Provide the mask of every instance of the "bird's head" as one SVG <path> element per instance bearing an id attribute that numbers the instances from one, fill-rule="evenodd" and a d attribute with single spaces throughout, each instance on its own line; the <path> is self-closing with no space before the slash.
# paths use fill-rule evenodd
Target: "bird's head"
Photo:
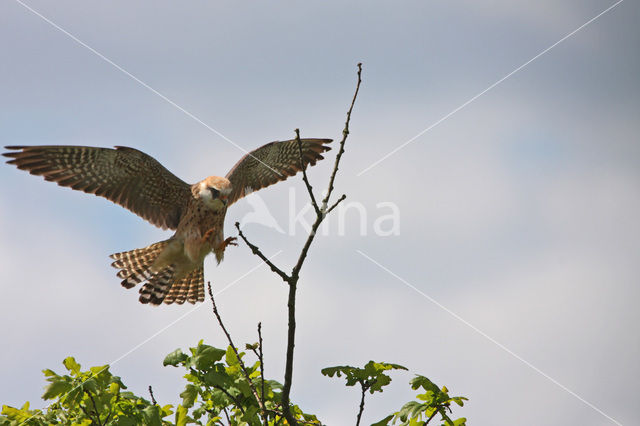
<path id="1" fill-rule="evenodd" d="M 198 194 L 205 204 L 209 207 L 217 210 L 226 207 L 228 201 L 228 197 L 230 194 L 232 189 L 231 182 L 227 179 L 223 177 L 210 176 L 199 183 Z"/>

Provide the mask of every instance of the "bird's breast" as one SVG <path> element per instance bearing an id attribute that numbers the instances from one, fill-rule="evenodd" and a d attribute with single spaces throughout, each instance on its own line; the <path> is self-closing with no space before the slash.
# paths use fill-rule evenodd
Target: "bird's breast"
<path id="1" fill-rule="evenodd" d="M 192 203 L 186 211 L 176 232 L 176 237 L 181 239 L 184 243 L 185 255 L 194 262 L 201 262 L 207 254 L 219 247 L 224 240 L 223 227 L 226 209 L 218 210 L 213 210 L 207 207 L 202 203 Z"/>

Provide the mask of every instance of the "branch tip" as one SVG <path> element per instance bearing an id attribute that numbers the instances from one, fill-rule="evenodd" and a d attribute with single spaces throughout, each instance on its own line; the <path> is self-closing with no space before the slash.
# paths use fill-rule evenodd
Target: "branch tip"
<path id="1" fill-rule="evenodd" d="M 234 353 L 252 393 L 258 404 L 262 413 L 263 419 L 267 418 L 266 408 L 262 399 L 258 394 L 254 384 L 251 379 L 244 363 L 240 356 L 238 351 L 232 340 L 230 335 L 226 328 L 218 311 L 213 294 L 210 280 L 207 284 L 208 293 L 212 302 L 213 312 L 231 347 Z"/>

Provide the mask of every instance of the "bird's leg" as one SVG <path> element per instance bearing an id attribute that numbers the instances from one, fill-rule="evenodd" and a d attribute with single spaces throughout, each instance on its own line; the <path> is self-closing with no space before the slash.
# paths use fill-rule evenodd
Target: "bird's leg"
<path id="1" fill-rule="evenodd" d="M 211 228 L 203 235 L 201 240 L 203 244 L 204 243 L 207 242 L 211 238 L 212 238 L 213 233 L 217 230 L 215 228 Z"/>

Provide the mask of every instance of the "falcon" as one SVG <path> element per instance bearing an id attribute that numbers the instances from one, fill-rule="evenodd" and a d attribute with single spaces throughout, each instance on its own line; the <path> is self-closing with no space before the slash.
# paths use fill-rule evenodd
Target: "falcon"
<path id="1" fill-rule="evenodd" d="M 193 304 L 204 300 L 204 273 L 203 262 L 206 256 L 213 252 L 219 265 L 223 258 L 227 245 L 235 245 L 235 237 L 224 238 L 223 225 L 228 207 L 246 195 L 286 179 L 323 158 L 323 153 L 329 150 L 330 139 L 296 139 L 268 143 L 242 157 L 224 177 L 210 176 L 191 186 L 173 174 L 152 157 L 134 148 L 118 146 L 114 149 L 84 146 L 6 146 L 5 157 L 11 158 L 7 163 L 59 185 L 103 197 L 131 211 L 157 227 L 176 231 L 172 237 L 143 248 L 112 254 L 112 266 L 118 269 L 117 276 L 122 279 L 121 285 L 129 289 L 141 284 L 139 302 L 154 305 L 189 302 Z"/>

